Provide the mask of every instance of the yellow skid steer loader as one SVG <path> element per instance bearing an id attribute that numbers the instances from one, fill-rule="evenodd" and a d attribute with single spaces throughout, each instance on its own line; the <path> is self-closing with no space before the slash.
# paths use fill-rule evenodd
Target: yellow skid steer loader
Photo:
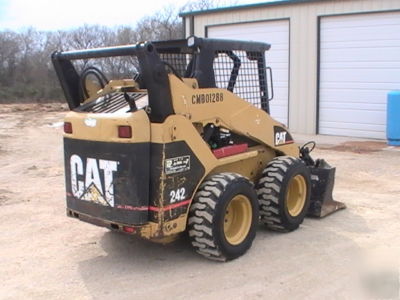
<path id="1" fill-rule="evenodd" d="M 345 206 L 332 199 L 335 169 L 330 167 L 324 160 L 313 160 L 309 154 L 316 143 L 311 142 L 299 148 L 286 127 L 272 118 L 269 113 L 269 102 L 273 96 L 271 69 L 266 66 L 265 53 L 271 46 L 265 43 L 199 38 L 193 36 L 185 40 L 179 40 L 137 43 L 133 45 L 52 53 L 52 61 L 71 111 L 66 115 L 64 125 L 64 143 L 67 215 L 83 221 L 163 243 L 170 241 L 180 233 L 187 231 L 197 252 L 210 259 L 226 261 L 241 256 L 251 247 L 259 221 L 271 230 L 290 231 L 297 229 L 307 215 L 322 217 Z M 99 61 L 113 61 L 120 58 L 129 71 L 121 77 Z"/>

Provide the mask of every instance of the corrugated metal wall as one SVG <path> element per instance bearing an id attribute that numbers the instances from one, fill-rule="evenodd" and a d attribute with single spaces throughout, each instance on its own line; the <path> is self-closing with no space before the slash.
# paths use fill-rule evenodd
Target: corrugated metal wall
<path id="1" fill-rule="evenodd" d="M 318 17 L 328 15 L 360 13 L 386 11 L 400 10 L 400 0 L 325 0 L 325 1 L 250 8 L 239 10 L 223 11 L 194 16 L 194 34 L 198 36 L 205 36 L 207 26 L 245 22 L 290 18 L 290 62 L 289 71 L 290 77 L 289 86 L 289 122 L 291 130 L 298 133 L 315 134 L 317 125 L 317 109 L 318 37 Z M 186 24 L 186 35 L 190 36 L 190 15 L 185 18 Z"/>

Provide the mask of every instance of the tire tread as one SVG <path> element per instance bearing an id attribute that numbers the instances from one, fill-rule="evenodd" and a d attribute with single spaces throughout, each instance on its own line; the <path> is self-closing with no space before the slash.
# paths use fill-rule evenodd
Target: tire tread
<path id="1" fill-rule="evenodd" d="M 262 173 L 262 175 L 256 187 L 260 209 L 260 221 L 270 229 L 276 231 L 288 232 L 293 230 L 293 228 L 288 228 L 282 216 L 280 206 L 280 192 L 283 187 L 283 182 L 288 171 L 294 165 L 301 162 L 300 160 L 293 157 L 285 156 L 279 156 L 270 161 Z"/>
<path id="2" fill-rule="evenodd" d="M 200 185 L 199 189 L 195 195 L 194 199 L 189 211 L 188 230 L 192 245 L 199 254 L 211 260 L 224 261 L 228 260 L 228 259 L 219 248 L 213 240 L 213 226 L 216 206 L 218 201 L 218 197 L 223 193 L 231 181 L 244 178 L 238 174 L 232 173 L 220 173 L 209 177 Z"/>

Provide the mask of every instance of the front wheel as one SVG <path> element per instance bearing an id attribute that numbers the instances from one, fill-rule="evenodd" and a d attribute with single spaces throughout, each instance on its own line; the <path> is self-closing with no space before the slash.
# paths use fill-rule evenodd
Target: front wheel
<path id="1" fill-rule="evenodd" d="M 257 185 L 257 191 L 260 208 L 261 222 L 265 224 L 269 229 L 280 231 L 292 231 L 298 228 L 303 221 L 307 213 L 310 203 L 310 187 L 311 189 L 310 173 L 305 164 L 299 159 L 287 156 L 281 156 L 273 159 L 265 168 Z"/>
<path id="2" fill-rule="evenodd" d="M 242 255 L 250 248 L 255 237 L 259 216 L 257 198 L 255 191 L 251 182 L 245 178 L 235 173 L 223 173 L 209 176 L 201 185 L 194 198 L 190 209 L 188 222 L 190 239 L 193 246 L 199 254 L 211 259 L 224 261 L 234 259 Z"/>

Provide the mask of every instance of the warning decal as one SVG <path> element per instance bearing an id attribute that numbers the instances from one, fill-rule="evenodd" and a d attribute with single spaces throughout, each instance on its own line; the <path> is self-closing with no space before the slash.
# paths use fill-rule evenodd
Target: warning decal
<path id="1" fill-rule="evenodd" d="M 190 170 L 190 155 L 184 155 L 186 156 L 182 156 L 166 159 L 165 160 L 165 172 L 167 175 L 172 174 L 178 173 Z"/>

